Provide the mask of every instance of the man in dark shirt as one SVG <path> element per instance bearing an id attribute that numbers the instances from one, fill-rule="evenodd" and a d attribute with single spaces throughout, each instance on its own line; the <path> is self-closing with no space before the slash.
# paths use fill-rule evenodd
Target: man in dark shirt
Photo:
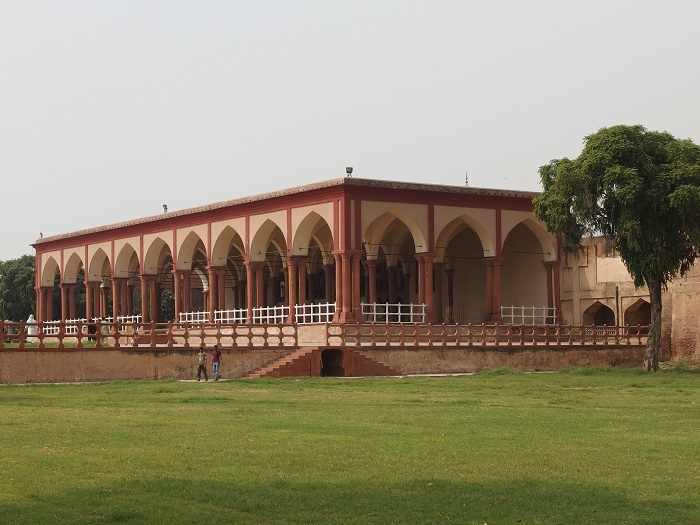
<path id="1" fill-rule="evenodd" d="M 203 347 L 200 347 L 200 350 L 198 354 L 198 362 L 197 377 L 197 381 L 200 381 L 202 372 L 203 372 L 205 377 L 205 381 L 208 381 L 208 377 L 206 367 L 206 363 L 207 357 Z"/>

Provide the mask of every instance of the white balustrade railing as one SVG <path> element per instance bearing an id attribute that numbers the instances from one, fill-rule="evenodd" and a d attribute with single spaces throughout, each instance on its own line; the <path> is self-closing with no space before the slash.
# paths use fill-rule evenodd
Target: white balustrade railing
<path id="1" fill-rule="evenodd" d="M 214 312 L 214 322 L 217 323 L 227 324 L 242 323 L 247 323 L 247 309 L 234 309 L 232 310 L 218 310 Z"/>
<path id="2" fill-rule="evenodd" d="M 556 324 L 556 307 L 519 306 L 501 306 L 501 317 L 505 323 L 517 325 L 531 325 Z"/>
<path id="3" fill-rule="evenodd" d="M 179 315 L 179 323 L 205 323 L 209 321 L 209 311 L 196 311 L 194 312 L 181 312 Z"/>
<path id="4" fill-rule="evenodd" d="M 286 321 L 289 314 L 289 306 L 273 306 L 271 307 L 261 307 L 253 308 L 253 323 L 258 324 L 284 324 Z"/>
<path id="5" fill-rule="evenodd" d="M 142 321 L 142 316 L 140 315 L 132 315 L 130 316 L 117 316 L 117 323 L 125 324 L 128 323 L 141 323 Z"/>
<path id="6" fill-rule="evenodd" d="M 87 327 L 88 320 L 84 318 L 78 319 L 67 319 L 63 325 L 64 335 L 71 336 L 77 335 L 78 331 L 78 324 L 81 323 Z M 44 321 L 42 330 L 45 335 L 52 336 L 58 335 L 61 329 L 62 321 L 57 320 L 53 321 Z M 132 315 L 130 316 L 118 316 L 116 319 L 119 331 L 124 331 L 127 324 L 134 323 L 141 323 L 142 315 Z M 112 317 L 106 317 L 104 318 L 92 318 L 91 323 L 101 323 L 110 324 L 114 321 Z"/>
<path id="7" fill-rule="evenodd" d="M 398 303 L 394 304 L 386 303 L 361 303 L 363 319 L 367 322 L 374 323 L 424 323 L 426 319 L 426 304 L 406 304 Z"/>
<path id="8" fill-rule="evenodd" d="M 60 331 L 60 327 L 61 321 L 44 321 L 42 330 L 45 335 L 58 335 Z"/>
<path id="9" fill-rule="evenodd" d="M 295 305 L 295 321 L 300 324 L 307 323 L 328 323 L 332 322 L 334 316 L 336 304 L 334 303 L 323 303 L 319 304 L 313 304 Z"/>

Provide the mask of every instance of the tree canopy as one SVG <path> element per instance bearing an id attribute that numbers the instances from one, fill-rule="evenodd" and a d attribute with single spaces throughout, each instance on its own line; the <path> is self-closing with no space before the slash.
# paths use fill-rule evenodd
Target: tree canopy
<path id="1" fill-rule="evenodd" d="M 585 138 L 583 152 L 575 159 L 553 160 L 539 169 L 543 191 L 534 201 L 534 215 L 547 223 L 549 231 L 563 236 L 566 243 L 574 247 L 580 247 L 582 237 L 589 235 L 602 235 L 612 239 L 615 247 L 638 288 L 645 285 L 649 288 L 652 316 L 645 363 L 646 370 L 657 370 L 661 330 L 661 292 L 676 276 L 685 274 L 695 261 L 700 243 L 700 147 L 689 140 L 678 139 L 666 132 L 649 131 L 640 125 L 630 126 L 621 125 L 603 129 Z"/>
<path id="2" fill-rule="evenodd" d="M 35 256 L 25 255 L 20 258 L 6 261 L 0 261 L 0 319 L 18 321 L 27 319 L 30 314 L 34 312 L 34 308 L 36 296 L 34 287 L 35 273 Z"/>

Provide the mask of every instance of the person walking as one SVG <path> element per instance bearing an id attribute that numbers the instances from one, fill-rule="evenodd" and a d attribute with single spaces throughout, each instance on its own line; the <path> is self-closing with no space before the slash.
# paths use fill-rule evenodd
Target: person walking
<path id="1" fill-rule="evenodd" d="M 214 381 L 218 381 L 221 377 L 220 372 L 220 365 L 222 364 L 221 353 L 219 350 L 217 345 L 215 345 L 212 354 L 212 361 L 213 371 L 215 375 Z"/>
<path id="2" fill-rule="evenodd" d="M 200 350 L 198 354 L 198 362 L 197 377 L 197 381 L 200 381 L 202 372 L 204 373 L 205 381 L 208 381 L 208 376 L 206 366 L 207 356 L 204 350 L 203 346 L 200 346 Z"/>

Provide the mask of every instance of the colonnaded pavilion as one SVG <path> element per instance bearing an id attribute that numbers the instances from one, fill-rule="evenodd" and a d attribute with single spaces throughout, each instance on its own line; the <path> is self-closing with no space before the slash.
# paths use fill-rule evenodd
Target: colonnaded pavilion
<path id="1" fill-rule="evenodd" d="M 40 239 L 34 245 L 37 255 L 37 321 L 75 319 L 75 287 L 82 269 L 86 295 L 85 317 L 134 317 L 134 294 L 140 295 L 142 322 L 206 320 L 261 323 L 346 322 L 370 321 L 395 312 L 408 322 L 471 322 L 556 317 L 558 301 L 558 243 L 533 215 L 531 201 L 536 193 L 357 179 L 349 177 Z M 175 319 L 164 319 L 160 308 L 163 291 L 173 292 Z M 52 298 L 57 281 L 62 298 L 60 311 L 54 311 Z"/>
<path id="2" fill-rule="evenodd" d="M 80 348 L 85 325 L 98 318 L 108 321 L 108 333 L 97 341 L 112 347 L 136 346 L 190 348 L 216 343 L 228 350 L 278 349 L 273 360 L 299 361 L 301 355 L 331 355 L 299 366 L 313 375 L 323 369 L 402 371 L 402 365 L 387 354 L 369 355 L 374 350 L 490 345 L 587 344 L 582 331 L 562 331 L 559 242 L 532 213 L 533 192 L 372 180 L 347 177 L 39 239 L 35 242 L 37 310 L 40 335 L 77 336 Z M 230 371 L 230 376 L 245 376 L 254 368 L 250 362 Z M 78 313 L 76 288 L 84 286 L 85 300 Z M 524 327 L 555 326 L 543 332 Z M 621 343 L 617 331 L 609 343 Z M 414 370 L 433 371 L 429 364 Z M 459 372 L 467 364 L 448 368 Z M 261 357 L 255 366 L 267 364 Z M 347 351 L 363 350 L 362 356 Z M 435 371 L 446 366 L 434 364 Z"/>

